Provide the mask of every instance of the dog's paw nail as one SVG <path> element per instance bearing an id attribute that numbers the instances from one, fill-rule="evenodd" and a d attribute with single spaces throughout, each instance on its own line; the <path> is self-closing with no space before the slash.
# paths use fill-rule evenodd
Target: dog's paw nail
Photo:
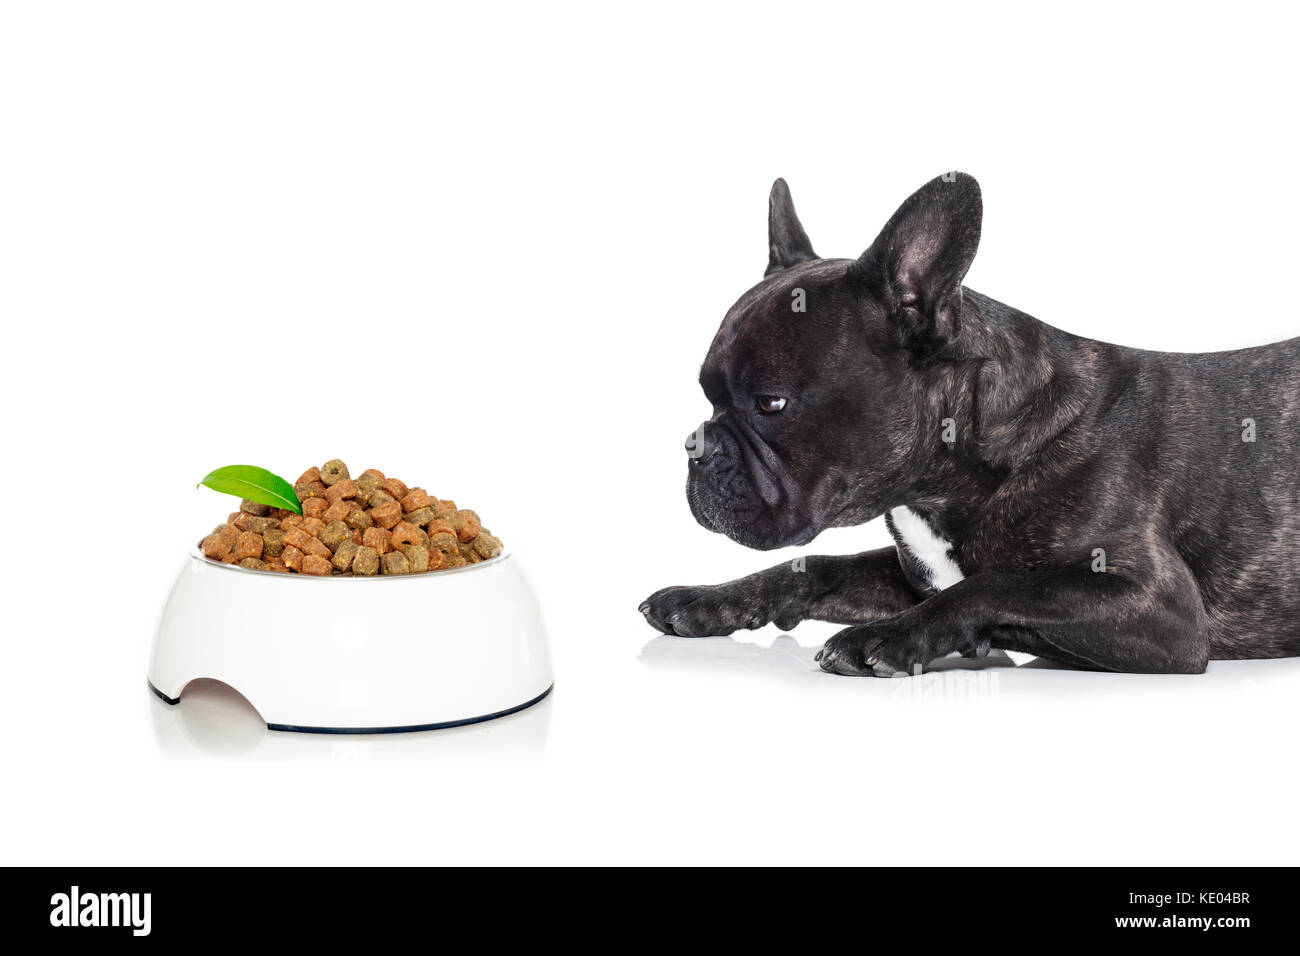
<path id="1" fill-rule="evenodd" d="M 676 624 L 680 620 L 681 612 L 674 612 L 665 619 L 665 623 L 671 626 Z"/>
<path id="2" fill-rule="evenodd" d="M 649 601 L 640 605 L 638 609 L 640 613 L 644 615 L 648 614 L 651 608 Z"/>
<path id="3" fill-rule="evenodd" d="M 865 661 L 866 665 L 869 667 L 874 667 L 878 663 L 878 659 L 874 656 L 868 656 Z"/>

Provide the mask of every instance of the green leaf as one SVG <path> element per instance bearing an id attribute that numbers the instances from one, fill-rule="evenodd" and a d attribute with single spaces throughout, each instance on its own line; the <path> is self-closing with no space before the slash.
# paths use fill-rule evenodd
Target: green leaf
<path id="1" fill-rule="evenodd" d="M 233 465 L 214 470 L 198 483 L 217 491 L 262 504 L 302 514 L 301 506 L 292 486 L 282 478 L 265 469 L 249 465 Z"/>

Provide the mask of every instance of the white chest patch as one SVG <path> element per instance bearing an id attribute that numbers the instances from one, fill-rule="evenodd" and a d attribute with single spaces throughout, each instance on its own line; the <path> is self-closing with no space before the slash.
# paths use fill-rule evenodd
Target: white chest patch
<path id="1" fill-rule="evenodd" d="M 904 546 L 922 568 L 931 585 L 938 590 L 943 590 L 963 580 L 964 575 L 953 558 L 951 543 L 937 534 L 916 512 L 905 506 L 890 510 L 889 516 Z"/>

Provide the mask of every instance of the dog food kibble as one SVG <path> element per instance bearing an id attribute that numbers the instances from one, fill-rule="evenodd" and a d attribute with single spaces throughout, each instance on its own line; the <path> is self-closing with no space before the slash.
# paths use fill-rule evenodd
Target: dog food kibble
<path id="1" fill-rule="evenodd" d="M 319 540 L 334 553 L 342 543 L 351 539 L 351 531 L 342 520 L 337 520 L 327 526 L 319 533 Z"/>
<path id="2" fill-rule="evenodd" d="M 350 475 L 347 467 L 342 461 L 335 459 L 324 464 L 319 469 L 321 481 L 327 486 L 331 486 L 339 482 L 350 479 Z"/>
<path id="3" fill-rule="evenodd" d="M 341 573 L 349 571 L 360 546 L 349 538 L 336 547 L 332 563 L 335 569 Z"/>
<path id="4" fill-rule="evenodd" d="M 407 545 L 402 552 L 408 560 L 411 573 L 423 573 L 428 570 L 429 560 L 429 553 L 426 548 L 414 545 Z"/>
<path id="5" fill-rule="evenodd" d="M 322 576 L 330 575 L 333 570 L 331 563 L 323 557 L 314 554 L 310 554 L 303 557 L 300 572 L 303 574 Z"/>
<path id="6" fill-rule="evenodd" d="M 365 529 L 362 533 L 362 545 L 375 550 L 380 556 L 388 550 L 389 540 L 389 533 L 382 528 L 371 527 Z"/>
<path id="7" fill-rule="evenodd" d="M 382 559 L 382 573 L 386 575 L 399 575 L 411 573 L 411 566 L 406 556 L 400 552 L 391 552 L 384 555 Z"/>
<path id="8" fill-rule="evenodd" d="M 478 514 L 375 469 L 368 469 L 353 478 L 346 464 L 338 459 L 305 470 L 294 485 L 303 514 L 245 500 L 200 542 L 200 551 L 210 561 L 271 573 L 294 573 L 316 576 L 360 576 L 421 574 L 462 567 L 495 557 L 502 552 L 502 542 L 482 526 Z"/>
<path id="9" fill-rule="evenodd" d="M 393 528 L 401 519 L 402 515 L 401 506 L 396 500 L 390 498 L 385 502 L 371 508 L 370 513 L 375 524 L 386 530 Z"/>
<path id="10" fill-rule="evenodd" d="M 284 531 L 272 528 L 263 533 L 263 552 L 264 556 L 277 556 L 281 555 L 284 549 Z"/>
<path id="11" fill-rule="evenodd" d="M 311 535 L 318 535 L 320 531 L 324 528 L 326 523 L 322 519 L 311 517 L 306 517 L 297 526 Z"/>
<path id="12" fill-rule="evenodd" d="M 356 494 L 356 484 L 349 478 L 345 478 L 327 486 L 324 498 L 332 504 L 342 499 L 353 498 Z"/>
<path id="13" fill-rule="evenodd" d="M 379 567 L 380 556 L 377 550 L 371 547 L 361 546 L 357 551 L 352 564 L 352 570 L 354 574 L 364 576 L 376 575 Z"/>
<path id="14" fill-rule="evenodd" d="M 481 533 L 481 523 L 477 513 L 471 510 L 462 509 L 458 513 L 461 523 L 458 533 L 458 539 L 462 542 L 471 542 Z"/>
<path id="15" fill-rule="evenodd" d="M 423 545 L 427 540 L 427 535 L 417 527 L 402 520 L 392 528 L 389 535 L 390 546 L 395 550 L 400 550 L 409 545 Z"/>
<path id="16" fill-rule="evenodd" d="M 262 536 L 251 531 L 245 531 L 238 536 L 234 548 L 234 554 L 237 560 L 242 561 L 249 558 L 260 559 L 263 549 L 263 540 Z"/>
<path id="17" fill-rule="evenodd" d="M 294 546 L 289 545 L 285 547 L 281 557 L 283 562 L 288 569 L 292 571 L 300 571 L 304 554 L 301 550 Z"/>

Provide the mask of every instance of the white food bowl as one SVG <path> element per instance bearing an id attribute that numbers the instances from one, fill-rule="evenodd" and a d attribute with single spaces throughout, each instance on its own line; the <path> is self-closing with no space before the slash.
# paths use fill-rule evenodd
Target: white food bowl
<path id="1" fill-rule="evenodd" d="M 539 702 L 551 691 L 553 679 L 547 640 L 535 596 L 517 559 L 506 553 L 478 564 L 416 576 L 326 577 L 258 571 L 211 562 L 196 550 L 187 560 L 170 592 L 155 638 L 148 674 L 150 689 L 169 704 L 177 704 L 186 685 L 199 677 L 220 680 L 244 695 L 273 730 L 325 733 L 384 733 L 438 729 L 506 716 Z"/>

